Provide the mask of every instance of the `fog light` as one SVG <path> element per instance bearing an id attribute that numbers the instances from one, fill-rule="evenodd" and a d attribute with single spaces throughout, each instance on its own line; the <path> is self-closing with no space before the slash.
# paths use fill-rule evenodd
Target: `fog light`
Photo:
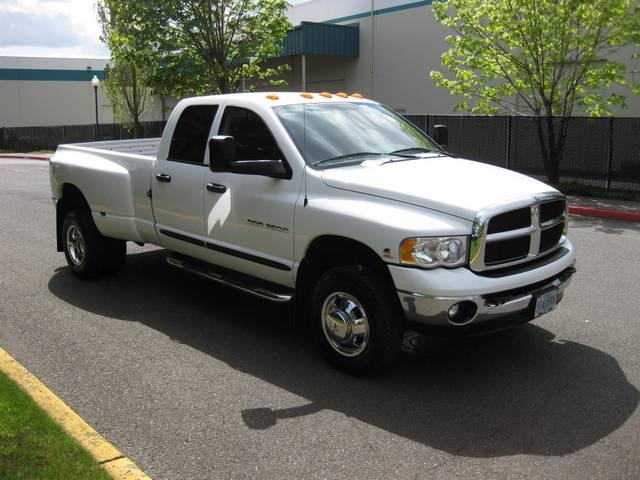
<path id="1" fill-rule="evenodd" d="M 475 318 L 477 311 L 477 307 L 475 303 L 471 301 L 463 301 L 453 305 L 449 308 L 447 313 L 449 322 L 455 325 L 465 325 L 471 322 Z"/>

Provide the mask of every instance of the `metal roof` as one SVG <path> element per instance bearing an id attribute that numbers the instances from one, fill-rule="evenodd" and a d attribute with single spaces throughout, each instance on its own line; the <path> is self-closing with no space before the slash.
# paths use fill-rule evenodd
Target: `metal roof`
<path id="1" fill-rule="evenodd" d="M 284 46 L 282 56 L 299 55 L 323 55 L 349 57 L 359 57 L 359 26 L 355 25 L 337 25 L 325 23 L 303 22 L 300 25 L 289 31 L 284 41 Z"/>

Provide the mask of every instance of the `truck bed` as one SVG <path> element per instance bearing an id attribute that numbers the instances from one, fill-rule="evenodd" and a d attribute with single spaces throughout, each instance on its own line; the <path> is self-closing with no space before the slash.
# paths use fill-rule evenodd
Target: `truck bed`
<path id="1" fill-rule="evenodd" d="M 161 138 L 142 139 L 134 139 L 110 141 L 91 142 L 59 145 L 62 147 L 71 147 L 83 149 L 104 150 L 108 150 L 113 152 L 126 153 L 156 158 Z"/>
<path id="2" fill-rule="evenodd" d="M 160 142 L 160 138 L 79 143 L 60 145 L 50 161 L 52 187 L 55 199 L 61 197 L 63 189 L 71 185 L 82 192 L 91 210 L 95 223 L 102 234 L 110 237 L 141 242 L 153 242 L 157 240 L 154 228 L 154 221 L 149 194 L 151 177 Z"/>

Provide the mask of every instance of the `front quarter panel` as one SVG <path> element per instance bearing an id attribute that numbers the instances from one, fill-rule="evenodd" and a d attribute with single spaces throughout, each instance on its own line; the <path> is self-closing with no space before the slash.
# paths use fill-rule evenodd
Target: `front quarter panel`
<path id="1" fill-rule="evenodd" d="M 306 207 L 304 200 L 299 201 L 296 210 L 295 240 L 296 268 L 302 260 L 311 242 L 316 238 L 323 235 L 334 235 L 358 241 L 372 249 L 383 261 L 393 264 L 399 264 L 399 248 L 401 241 L 410 237 L 431 236 L 466 235 L 471 234 L 472 222 L 416 206 L 378 197 L 327 187 L 314 171 L 308 170 L 307 179 L 307 198 Z"/>

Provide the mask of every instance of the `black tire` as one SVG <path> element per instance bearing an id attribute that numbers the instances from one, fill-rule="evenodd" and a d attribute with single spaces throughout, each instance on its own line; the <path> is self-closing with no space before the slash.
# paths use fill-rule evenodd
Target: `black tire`
<path id="1" fill-rule="evenodd" d="M 107 252 L 106 243 L 106 238 L 102 236 L 97 229 L 89 212 L 85 210 L 75 210 L 68 213 L 65 218 L 63 223 L 62 232 L 63 248 L 67 262 L 73 274 L 77 277 L 83 279 L 88 279 L 96 277 L 102 273 Z M 80 235 L 81 247 L 79 242 L 73 240 L 78 233 Z"/>
<path id="2" fill-rule="evenodd" d="M 103 237 L 105 241 L 106 253 L 104 267 L 105 272 L 112 275 L 115 274 L 121 270 L 126 260 L 126 242 L 122 240 Z"/>
<path id="3" fill-rule="evenodd" d="M 344 266 L 330 269 L 321 275 L 312 293 L 311 308 L 315 335 L 321 351 L 327 360 L 335 367 L 352 375 L 365 376 L 377 374 L 391 366 L 397 360 L 400 350 L 404 328 L 404 320 L 399 304 L 389 283 L 382 274 L 371 268 L 356 266 Z M 330 318 L 336 318 L 346 313 L 347 308 L 343 311 L 341 305 L 347 305 L 357 313 L 353 316 L 365 319 L 368 325 L 366 341 L 363 334 L 358 338 L 351 332 L 347 341 L 349 345 L 340 344 L 342 332 Z M 339 311 L 338 316 L 325 315 L 327 311 L 334 312 Z"/>

